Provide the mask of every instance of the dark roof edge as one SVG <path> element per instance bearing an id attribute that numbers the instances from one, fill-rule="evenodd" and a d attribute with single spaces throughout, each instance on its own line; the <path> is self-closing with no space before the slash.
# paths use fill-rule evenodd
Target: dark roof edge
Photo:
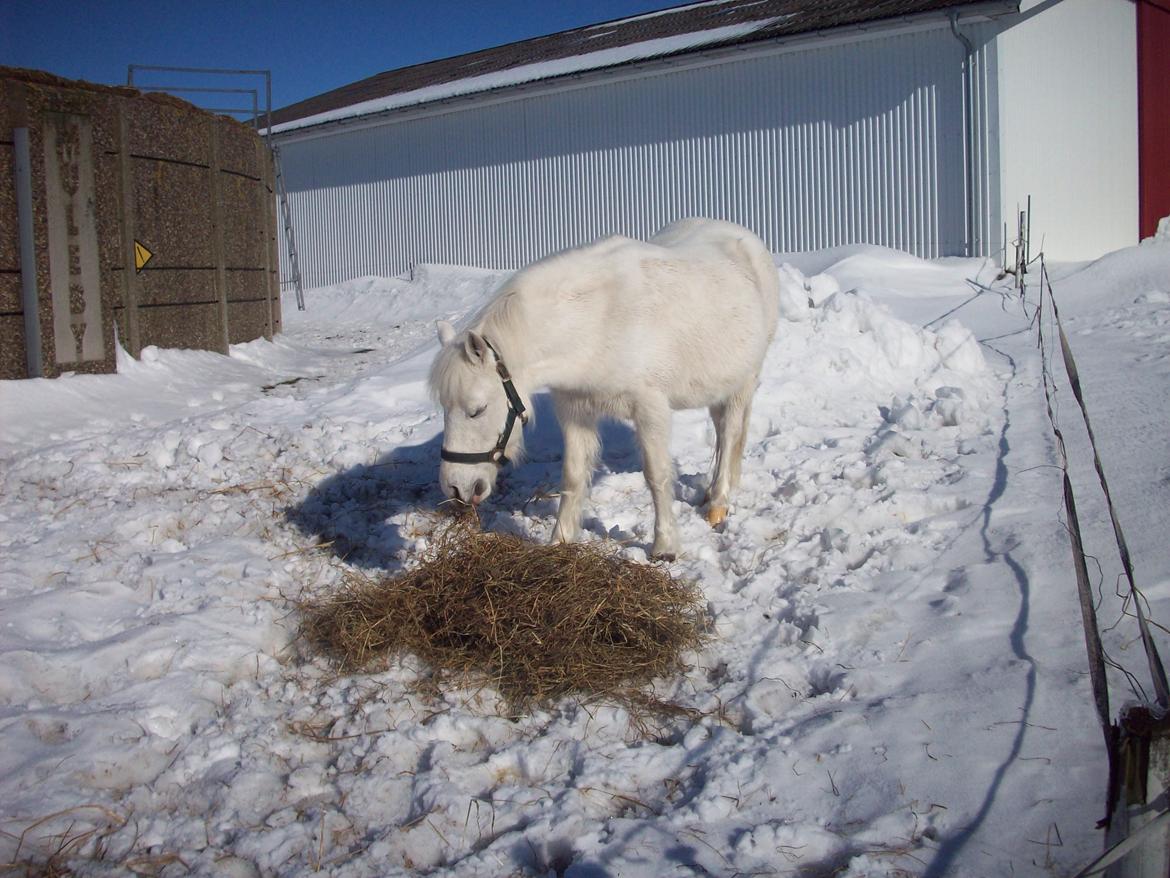
<path id="1" fill-rule="evenodd" d="M 672 12 L 693 4 L 697 0 L 688 0 L 675 6 L 667 7 L 657 13 L 643 13 L 638 15 L 626 16 L 555 32 L 483 47 L 451 56 L 421 61 L 398 68 L 377 73 L 352 83 L 348 83 L 329 90 L 321 95 L 314 95 L 275 109 L 274 115 L 295 112 L 298 107 L 314 102 L 323 95 L 340 92 L 365 82 L 371 82 L 391 74 L 400 74 L 443 63 L 455 62 L 513 46 L 545 40 L 568 34 L 611 26 L 635 19 L 664 12 Z M 274 124 L 283 124 L 296 121 L 299 117 L 295 117 Z M 317 115 L 308 112 L 305 116 Z"/>
<path id="2" fill-rule="evenodd" d="M 954 16 L 959 22 L 988 21 L 1019 13 L 1020 0 L 976 0 L 967 4 L 941 9 L 734 44 L 692 47 L 673 53 L 634 60 L 407 105 L 389 108 L 273 132 L 273 138 L 285 142 L 331 135 L 341 130 L 371 127 L 391 119 L 406 119 L 454 112 L 470 104 L 501 103 L 530 96 L 592 86 L 601 81 L 620 81 L 654 73 L 716 65 L 730 61 L 787 50 L 797 51 L 811 44 L 840 43 L 902 31 L 917 31 L 945 25 Z"/>

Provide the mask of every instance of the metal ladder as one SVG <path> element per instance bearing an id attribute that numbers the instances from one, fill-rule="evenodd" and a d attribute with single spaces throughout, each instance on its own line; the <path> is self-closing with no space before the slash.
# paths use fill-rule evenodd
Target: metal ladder
<path id="1" fill-rule="evenodd" d="M 284 232 L 291 274 L 290 281 L 295 287 L 298 310 L 304 311 L 305 307 L 301 272 L 299 266 L 290 208 L 281 166 L 279 147 L 274 144 L 271 147 L 273 157 L 275 181 L 278 199 L 280 204 Z"/>

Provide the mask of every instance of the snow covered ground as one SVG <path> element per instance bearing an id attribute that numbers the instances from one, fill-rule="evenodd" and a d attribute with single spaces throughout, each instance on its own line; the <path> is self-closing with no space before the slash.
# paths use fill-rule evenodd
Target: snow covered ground
<path id="1" fill-rule="evenodd" d="M 448 691 L 436 702 L 410 686 L 427 672 L 409 657 L 376 675 L 341 677 L 296 641 L 297 599 L 335 587 L 347 568 L 396 571 L 424 545 L 436 488 L 440 422 L 424 388 L 436 317 L 460 318 L 493 292 L 499 273 L 427 266 L 411 281 L 369 278 L 306 293 L 308 312 L 285 302 L 285 335 L 234 347 L 231 356 L 150 348 L 114 375 L 0 383 L 0 863 L 68 859 L 78 874 L 361 876 L 438 873 L 457 876 L 868 875 L 1068 875 L 1099 851 L 1106 763 L 1093 711 L 1032 313 L 989 264 L 974 260 L 927 261 L 872 247 L 783 257 L 784 315 L 757 396 L 742 485 L 725 530 L 711 531 L 696 508 L 710 461 L 712 430 L 702 412 L 678 413 L 673 444 L 684 555 L 672 568 L 706 594 L 716 636 L 683 678 L 662 681 L 659 691 L 706 714 L 642 729 L 616 706 L 567 704 L 514 721 L 498 716 L 491 692 Z M 1135 564 L 1157 621 L 1170 621 L 1170 245 L 1156 242 L 1053 273 Z M 1145 681 L 1134 621 L 1123 617 L 1114 587 L 1119 570 L 1076 411 L 1062 381 L 1057 410 L 1073 455 L 1088 552 L 1100 562 L 1101 621 L 1110 654 Z M 539 396 L 528 461 L 507 475 L 483 513 L 485 526 L 547 539 L 553 523 L 561 441 L 547 398 Z M 622 539 L 631 558 L 646 557 L 652 515 L 629 428 L 611 424 L 586 521 L 588 539 Z M 1112 678 L 1115 707 L 1131 695 L 1121 675 Z"/>

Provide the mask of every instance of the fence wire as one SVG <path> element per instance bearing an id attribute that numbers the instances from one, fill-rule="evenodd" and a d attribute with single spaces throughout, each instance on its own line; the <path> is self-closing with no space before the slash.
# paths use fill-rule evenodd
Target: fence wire
<path id="1" fill-rule="evenodd" d="M 1149 698 L 1136 676 L 1108 657 L 1101 642 L 1093 593 L 1069 469 L 1068 453 L 1056 410 L 1056 382 L 1050 364 L 1055 355 L 1045 331 L 1046 315 L 1055 331 L 1065 374 L 1084 421 L 1100 486 L 1105 499 L 1127 587 L 1118 591 L 1125 607 L 1133 607 L 1152 682 L 1154 698 L 1162 710 L 1170 709 L 1170 692 L 1165 669 L 1150 630 L 1148 602 L 1136 583 L 1130 554 L 1111 494 L 1081 386 L 1080 375 L 1061 320 L 1043 253 L 1036 258 L 1041 269 L 1036 311 L 1033 316 L 1042 362 L 1042 376 L 1047 414 L 1055 437 L 1063 479 L 1063 497 L 1078 589 L 1095 707 L 1105 740 L 1109 763 L 1109 784 L 1106 813 L 1101 825 L 1108 826 L 1118 797 L 1120 781 L 1119 727 L 1111 721 L 1106 666 L 1112 666 L 1124 674 L 1140 699 L 1147 702 Z M 1022 296 L 1026 296 L 1027 287 L 1022 270 L 1017 275 L 1017 283 Z"/>

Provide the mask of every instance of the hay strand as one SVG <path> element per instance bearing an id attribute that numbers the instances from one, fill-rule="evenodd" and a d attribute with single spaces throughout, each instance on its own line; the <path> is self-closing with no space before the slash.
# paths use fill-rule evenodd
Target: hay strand
<path id="1" fill-rule="evenodd" d="M 412 653 L 429 664 L 441 679 L 494 687 L 515 711 L 546 704 L 567 695 L 606 696 L 629 703 L 645 702 L 646 696 L 635 688 L 681 668 L 681 654 L 703 644 L 704 614 L 696 587 L 673 579 L 664 565 L 631 562 L 611 543 L 536 544 L 512 535 L 480 532 L 476 520 L 465 516 L 437 528 L 430 547 L 417 565 L 398 576 L 374 580 L 350 574 L 340 591 L 303 610 L 302 632 L 309 642 L 334 659 L 345 673 L 364 670 L 393 655 Z"/>

